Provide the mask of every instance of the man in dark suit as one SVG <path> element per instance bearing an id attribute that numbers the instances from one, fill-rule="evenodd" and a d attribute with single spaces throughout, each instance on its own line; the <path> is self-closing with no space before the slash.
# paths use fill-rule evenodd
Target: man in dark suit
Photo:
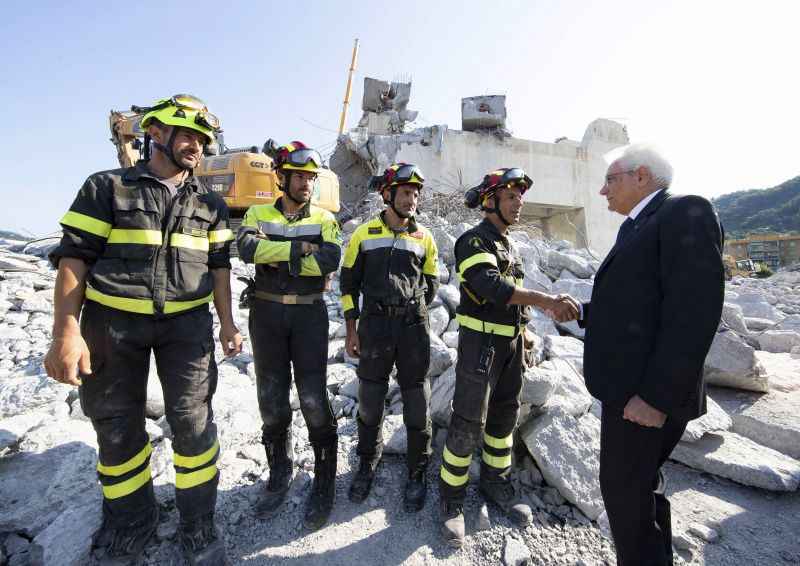
<path id="1" fill-rule="evenodd" d="M 600 484 L 620 566 L 672 564 L 670 513 L 661 467 L 683 434 L 688 421 L 706 413 L 706 399 L 702 368 L 720 320 L 724 291 L 722 254 L 723 236 L 719 222 L 710 202 L 700 196 L 679 196 L 668 193 L 672 175 L 671 165 L 656 151 L 647 145 L 633 145 L 610 165 L 600 194 L 608 198 L 608 209 L 627 217 L 621 226 L 616 242 L 596 274 L 591 301 L 582 305 L 580 325 L 585 328 L 584 373 L 589 392 L 602 403 L 600 469 Z"/>

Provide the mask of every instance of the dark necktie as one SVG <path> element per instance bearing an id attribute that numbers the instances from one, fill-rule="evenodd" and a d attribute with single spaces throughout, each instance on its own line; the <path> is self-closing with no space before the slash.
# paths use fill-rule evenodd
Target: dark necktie
<path id="1" fill-rule="evenodd" d="M 615 245 L 618 245 L 628 237 L 633 230 L 635 223 L 635 221 L 629 217 L 622 223 L 619 229 Z"/>

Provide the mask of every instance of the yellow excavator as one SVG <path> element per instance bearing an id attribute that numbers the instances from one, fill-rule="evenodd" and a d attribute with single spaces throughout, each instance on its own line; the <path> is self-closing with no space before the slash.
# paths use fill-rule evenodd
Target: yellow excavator
<path id="1" fill-rule="evenodd" d="M 759 274 L 763 269 L 763 264 L 750 259 L 744 259 L 736 260 L 732 255 L 723 254 L 723 262 L 726 280 L 730 280 L 735 276 L 754 278 L 759 276 Z"/>
<path id="2" fill-rule="evenodd" d="M 207 146 L 205 155 L 194 172 L 200 183 L 223 196 L 230 210 L 232 230 L 237 230 L 246 211 L 251 205 L 273 203 L 280 195 L 277 176 L 273 169 L 273 160 L 266 152 L 272 144 L 268 141 L 260 152 L 256 146 L 240 148 L 227 148 L 221 135 L 218 141 Z M 117 149 L 118 161 L 122 167 L 130 167 L 142 158 L 144 147 L 144 132 L 139 124 L 143 114 L 132 111 L 112 111 L 110 115 L 111 140 Z M 323 168 L 318 174 L 312 198 L 314 204 L 335 213 L 340 210 L 339 182 L 335 172 Z"/>

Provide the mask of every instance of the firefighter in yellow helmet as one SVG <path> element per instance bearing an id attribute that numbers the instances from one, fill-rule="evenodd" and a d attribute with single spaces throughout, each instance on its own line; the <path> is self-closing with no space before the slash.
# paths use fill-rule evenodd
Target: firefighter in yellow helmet
<path id="1" fill-rule="evenodd" d="M 179 539 L 189 564 L 222 564 L 226 561 L 224 544 L 214 522 L 220 449 L 210 403 L 218 381 L 209 304 L 213 299 L 221 324 L 220 339 L 226 356 L 241 351 L 241 337 L 231 315 L 229 247 L 233 236 L 228 224 L 228 210 L 222 198 L 202 187 L 191 173 L 202 157 L 204 146 L 214 139 L 220 123 L 201 100 L 181 93 L 143 109 L 142 125 L 153 148 L 149 159 L 127 168 L 91 174 L 61 221 L 64 237 L 49 258 L 59 272 L 54 293 L 55 311 L 53 342 L 44 362 L 49 375 L 62 382 L 79 386 L 81 405 L 96 430 L 99 449 L 97 471 L 103 494 L 103 524 L 95 539 L 95 554 L 103 564 L 137 563 L 158 525 L 158 506 L 154 496 L 150 467 L 151 446 L 145 428 L 145 397 L 152 351 L 164 393 L 166 417 L 173 434 L 176 504 L 180 514 Z"/>
<path id="2" fill-rule="evenodd" d="M 358 453 L 361 463 L 349 489 L 350 500 L 361 502 L 367 498 L 383 450 L 382 426 L 390 373 L 395 364 L 403 401 L 403 415 L 408 437 L 407 455 L 408 477 L 404 492 L 405 511 L 416 512 L 423 508 L 427 490 L 427 467 L 431 452 L 430 385 L 427 377 L 430 361 L 429 321 L 427 308 L 435 296 L 438 286 L 438 251 L 431 233 L 413 219 L 425 178 L 419 168 L 413 164 L 399 163 L 388 167 L 383 175 L 374 179 L 374 188 L 380 191 L 387 207 L 384 211 L 356 228 L 347 248 L 341 274 L 342 303 L 346 322 L 348 354 L 359 357 Z M 358 306 L 363 295 L 363 308 Z"/>
<path id="3" fill-rule="evenodd" d="M 258 400 L 262 419 L 262 436 L 270 472 L 266 489 L 256 507 L 256 515 L 267 518 L 277 512 L 285 498 L 293 472 L 291 426 L 290 387 L 293 376 L 315 457 L 315 472 L 312 492 L 306 506 L 304 526 L 313 531 L 326 522 L 334 504 L 338 438 L 336 422 L 328 399 L 326 383 L 328 348 L 328 312 L 323 297 L 327 276 L 338 268 L 341 255 L 341 239 L 337 221 L 331 213 L 310 203 L 317 175 L 323 164 L 319 153 L 296 140 L 278 148 L 270 148 L 283 195 L 272 204 L 255 205 L 249 208 L 236 238 L 241 259 L 256 266 L 255 286 L 250 304 L 249 328 L 255 364 Z"/>

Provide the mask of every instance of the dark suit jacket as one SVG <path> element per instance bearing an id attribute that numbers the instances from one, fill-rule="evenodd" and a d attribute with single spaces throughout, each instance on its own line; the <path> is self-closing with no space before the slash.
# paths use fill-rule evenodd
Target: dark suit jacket
<path id="1" fill-rule="evenodd" d="M 584 304 L 584 317 L 580 324 L 585 328 L 584 373 L 587 387 L 591 394 L 605 404 L 621 408 L 635 393 L 652 406 L 673 417 L 691 419 L 705 413 L 706 405 L 703 371 L 704 362 L 720 320 L 724 295 L 724 278 L 722 258 L 723 236 L 719 221 L 710 203 L 700 196 L 677 196 L 664 191 L 654 197 L 637 217 L 631 234 L 611 250 L 597 272 L 590 303 Z"/>

